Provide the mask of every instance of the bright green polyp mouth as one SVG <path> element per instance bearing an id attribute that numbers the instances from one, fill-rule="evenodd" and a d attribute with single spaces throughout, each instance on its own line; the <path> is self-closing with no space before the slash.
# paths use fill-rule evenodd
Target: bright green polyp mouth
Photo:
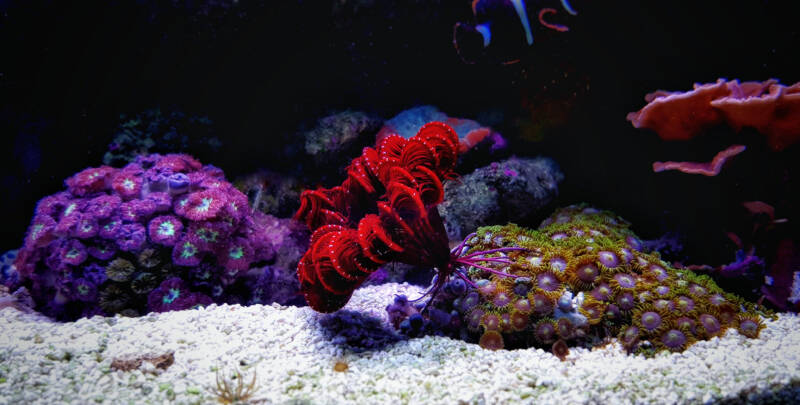
<path id="1" fill-rule="evenodd" d="M 243 251 L 242 247 L 234 247 L 236 248 L 232 248 L 229 252 L 229 257 L 235 260 L 238 260 L 244 257 L 244 251 Z"/>
<path id="2" fill-rule="evenodd" d="M 173 236 L 175 233 L 174 225 L 170 222 L 169 221 L 165 221 L 160 224 L 158 229 L 158 233 L 163 236 Z"/>
<path id="3" fill-rule="evenodd" d="M 44 225 L 42 224 L 35 224 L 31 232 L 32 238 L 34 240 L 38 239 L 42 230 L 44 229 Z"/>
<path id="4" fill-rule="evenodd" d="M 204 228 L 202 228 L 197 230 L 196 235 L 197 237 L 205 242 L 213 243 L 217 241 L 217 237 L 219 232 Z"/>
<path id="5" fill-rule="evenodd" d="M 74 203 L 71 203 L 66 207 L 64 211 L 63 216 L 67 216 L 71 214 L 77 207 L 78 206 Z"/>
<path id="6" fill-rule="evenodd" d="M 208 211 L 213 201 L 213 198 L 203 198 L 201 202 L 195 209 L 195 210 L 200 212 L 204 212 Z"/>
<path id="7" fill-rule="evenodd" d="M 164 304 L 170 304 L 180 296 L 180 290 L 172 288 L 168 290 L 168 294 L 164 295 L 163 299 L 162 300 Z"/>
<path id="8" fill-rule="evenodd" d="M 183 246 L 182 252 L 181 254 L 182 258 L 189 258 L 194 256 L 197 252 L 197 250 L 195 246 L 189 242 L 186 242 Z"/>

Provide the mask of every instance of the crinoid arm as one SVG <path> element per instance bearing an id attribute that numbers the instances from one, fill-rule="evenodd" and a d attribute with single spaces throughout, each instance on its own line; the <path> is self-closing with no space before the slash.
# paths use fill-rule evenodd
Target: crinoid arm
<path id="1" fill-rule="evenodd" d="M 392 134 L 381 139 L 375 149 L 367 148 L 347 168 L 348 177 L 339 187 L 302 192 L 301 206 L 295 217 L 305 222 L 313 230 L 311 245 L 297 267 L 302 290 L 310 306 L 319 312 L 331 312 L 344 306 L 352 293 L 379 265 L 392 261 L 443 269 L 449 274 L 451 256 L 444 226 L 435 206 L 443 200 L 444 194 L 441 179 L 452 176 L 457 157 L 458 139 L 454 131 L 444 123 L 430 123 L 423 126 L 415 137 L 408 139 Z"/>

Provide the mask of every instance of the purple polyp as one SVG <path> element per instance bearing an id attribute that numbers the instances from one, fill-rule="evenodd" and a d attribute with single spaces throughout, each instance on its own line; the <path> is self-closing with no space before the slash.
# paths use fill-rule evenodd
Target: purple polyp
<path id="1" fill-rule="evenodd" d="M 466 292 L 467 288 L 467 284 L 463 280 L 459 278 L 454 278 L 456 279 L 451 280 L 445 285 L 444 290 L 449 294 L 455 296 L 461 296 Z"/>
<path id="2" fill-rule="evenodd" d="M 555 276 L 551 275 L 545 273 L 539 276 L 538 285 L 542 290 L 550 292 L 555 291 L 559 288 L 559 283 Z"/>
<path id="3" fill-rule="evenodd" d="M 626 236 L 626 241 L 630 248 L 637 251 L 641 251 L 642 247 L 642 243 L 641 242 L 638 238 L 631 236 Z"/>
<path id="4" fill-rule="evenodd" d="M 616 320 L 621 318 L 621 313 L 620 309 L 617 305 L 613 304 L 611 304 L 607 306 L 605 315 L 608 319 L 612 320 Z"/>
<path id="5" fill-rule="evenodd" d="M 88 248 L 88 252 L 91 256 L 100 260 L 108 260 L 112 258 L 116 253 L 116 248 L 111 242 L 101 241 L 97 241 L 95 245 Z"/>
<path id="6" fill-rule="evenodd" d="M 517 295 L 521 296 L 525 296 L 531 288 L 526 284 L 520 283 L 521 284 L 516 284 L 513 289 L 514 293 Z"/>
<path id="7" fill-rule="evenodd" d="M 567 263 L 565 259 L 558 257 L 557 257 L 550 260 L 550 266 L 551 270 L 552 270 L 559 273 L 563 272 L 566 268 L 567 267 Z"/>
<path id="8" fill-rule="evenodd" d="M 681 296 L 676 299 L 677 305 L 677 306 L 681 311 L 686 312 L 692 311 L 694 308 L 694 301 L 690 298 L 683 296 Z"/>
<path id="9" fill-rule="evenodd" d="M 477 292 L 473 291 L 466 296 L 462 302 L 462 310 L 467 311 L 474 307 L 480 303 L 480 298 Z"/>
<path id="10" fill-rule="evenodd" d="M 621 339 L 624 345 L 629 346 L 635 344 L 639 337 L 639 329 L 634 326 L 629 326 L 622 335 Z"/>
<path id="11" fill-rule="evenodd" d="M 664 268 L 658 265 L 654 264 L 650 266 L 650 270 L 655 277 L 657 281 L 661 282 L 668 278 L 668 274 Z"/>
<path id="12" fill-rule="evenodd" d="M 146 240 L 146 233 L 145 228 L 140 224 L 135 223 L 131 224 L 126 224 L 121 227 L 120 232 L 120 236 L 117 241 L 117 245 L 122 251 L 135 252 L 141 250 Z"/>
<path id="13" fill-rule="evenodd" d="M 695 284 L 690 284 L 689 289 L 690 294 L 697 296 L 704 296 L 706 293 L 706 289 L 703 287 L 699 285 Z"/>
<path id="14" fill-rule="evenodd" d="M 633 258 L 634 257 L 632 253 L 629 249 L 625 248 L 621 248 L 623 249 L 620 249 L 620 252 L 622 259 L 625 263 L 629 263 Z"/>
<path id="15" fill-rule="evenodd" d="M 611 268 L 619 266 L 619 260 L 615 253 L 608 251 L 599 251 L 598 254 L 598 260 L 603 266 Z"/>
<path id="16" fill-rule="evenodd" d="M 532 309 L 530 302 L 528 299 L 523 298 L 516 301 L 515 300 L 514 306 L 517 310 L 526 313 L 530 312 Z"/>
<path id="17" fill-rule="evenodd" d="M 633 296 L 630 292 L 626 292 L 619 295 L 616 301 L 620 308 L 621 309 L 627 311 L 633 309 L 635 305 L 635 301 Z"/>
<path id="18" fill-rule="evenodd" d="M 78 300 L 88 302 L 94 301 L 97 295 L 97 290 L 95 284 L 88 280 L 84 278 L 80 278 L 75 280 L 73 284 L 74 294 Z"/>
<path id="19" fill-rule="evenodd" d="M 658 299 L 653 303 L 654 307 L 660 310 L 665 311 L 671 311 L 674 309 L 674 305 L 671 301 L 664 299 Z"/>
<path id="20" fill-rule="evenodd" d="M 555 334 L 555 327 L 551 323 L 547 322 L 548 323 L 542 323 L 536 326 L 535 333 L 538 339 L 544 342 L 548 342 L 552 340 Z"/>
<path id="21" fill-rule="evenodd" d="M 620 273 L 615 275 L 614 278 L 617 282 L 621 288 L 627 289 L 631 289 L 635 287 L 636 282 L 631 275 L 625 274 Z"/>
<path id="22" fill-rule="evenodd" d="M 547 299 L 546 297 L 541 294 L 537 294 L 532 297 L 533 303 L 533 308 L 537 314 L 545 314 L 551 312 L 553 307 L 552 302 Z"/>
<path id="23" fill-rule="evenodd" d="M 599 300 L 603 300 L 604 301 L 609 299 L 611 293 L 611 289 L 609 285 L 605 283 L 602 283 L 595 288 L 591 293 L 593 297 Z"/>
<path id="24" fill-rule="evenodd" d="M 91 282 L 95 285 L 99 286 L 107 280 L 107 277 L 105 273 L 105 267 L 95 263 L 93 263 L 88 265 L 83 268 L 83 278 Z"/>
<path id="25" fill-rule="evenodd" d="M 680 329 L 685 329 L 690 331 L 694 334 L 694 320 L 688 317 L 682 317 L 677 319 L 676 318 L 675 325 Z"/>
<path id="26" fill-rule="evenodd" d="M 657 329 L 661 324 L 661 316 L 655 312 L 650 311 L 642 313 L 641 318 L 642 326 L 649 331 Z"/>
<path id="27" fill-rule="evenodd" d="M 720 294 L 713 294 L 709 299 L 710 304 L 714 306 L 719 306 L 725 303 L 726 301 L 724 297 Z"/>
<path id="28" fill-rule="evenodd" d="M 152 202 L 155 207 L 155 212 L 162 212 L 167 211 L 171 208 L 172 204 L 171 198 L 169 194 L 161 192 L 154 192 L 147 195 L 147 200 Z"/>
<path id="29" fill-rule="evenodd" d="M 739 328 L 742 333 L 747 336 L 755 336 L 758 332 L 759 326 L 754 320 L 746 319 L 740 322 Z"/>
<path id="30" fill-rule="evenodd" d="M 599 270 L 595 266 L 591 265 L 584 265 L 578 272 L 578 278 L 582 281 L 591 283 L 596 279 L 599 274 Z"/>
<path id="31" fill-rule="evenodd" d="M 717 318 L 712 315 L 708 314 L 702 314 L 699 318 L 700 323 L 708 334 L 712 334 L 716 333 L 720 330 L 721 326 Z"/>
<path id="32" fill-rule="evenodd" d="M 189 186 L 190 182 L 189 176 L 183 173 L 175 173 L 170 176 L 168 180 L 168 184 L 171 192 L 179 192 L 186 191 L 187 187 Z"/>
<path id="33" fill-rule="evenodd" d="M 672 329 L 665 333 L 662 337 L 662 343 L 666 346 L 671 349 L 677 349 L 681 347 L 686 343 L 687 339 L 684 333 L 678 330 Z"/>
<path id="34" fill-rule="evenodd" d="M 493 304 L 497 307 L 503 307 L 509 303 L 510 302 L 510 298 L 505 293 L 501 292 L 494 297 Z"/>

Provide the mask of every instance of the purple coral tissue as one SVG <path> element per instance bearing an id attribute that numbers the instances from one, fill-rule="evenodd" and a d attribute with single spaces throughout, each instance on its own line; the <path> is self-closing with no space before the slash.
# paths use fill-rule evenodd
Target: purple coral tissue
<path id="1" fill-rule="evenodd" d="M 190 308 L 211 303 L 259 303 L 276 294 L 265 294 L 264 289 L 273 286 L 263 278 L 264 266 L 272 266 L 271 273 L 292 275 L 298 259 L 306 239 L 296 227 L 251 209 L 245 196 L 228 182 L 219 168 L 202 164 L 190 156 L 178 154 L 162 155 L 154 154 L 139 157 L 120 170 L 106 166 L 85 169 L 66 180 L 67 190 L 44 198 L 38 204 L 23 244 L 13 263 L 16 274 L 1 279 L 11 289 L 25 287 L 31 292 L 37 309 L 54 318 L 70 321 L 82 316 L 122 314 L 134 316 L 149 312 Z M 106 276 L 122 270 L 127 275 L 123 278 Z M 296 298 L 295 292 L 280 292 L 281 297 Z M 285 253 L 277 263 L 277 252 Z"/>

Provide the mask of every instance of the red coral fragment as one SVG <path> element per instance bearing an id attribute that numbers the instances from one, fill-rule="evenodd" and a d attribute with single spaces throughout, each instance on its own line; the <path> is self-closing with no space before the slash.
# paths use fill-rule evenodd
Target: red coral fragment
<path id="1" fill-rule="evenodd" d="M 750 82 L 741 84 L 741 96 L 733 96 L 711 101 L 711 106 L 721 111 L 727 123 L 737 131 L 746 126 L 752 127 L 766 136 L 768 145 L 775 151 L 780 151 L 800 140 L 800 82 L 788 87 L 778 84 L 777 81 L 769 80 L 763 84 Z"/>
<path id="2" fill-rule="evenodd" d="M 671 161 L 663 162 L 653 162 L 653 172 L 659 172 L 667 170 L 676 170 L 690 174 L 701 174 L 707 176 L 717 176 L 728 159 L 742 152 L 747 148 L 743 145 L 733 145 L 717 153 L 711 162 L 705 162 L 701 163 L 695 162 L 675 162 Z"/>
<path id="3" fill-rule="evenodd" d="M 711 107 L 711 101 L 730 95 L 731 91 L 726 81 L 721 79 L 713 84 L 694 84 L 694 90 L 685 93 L 675 92 L 657 91 L 644 96 L 648 104 L 638 112 L 629 113 L 626 118 L 637 128 L 647 128 L 655 130 L 663 140 L 687 140 L 699 134 L 704 130 L 723 121 L 721 112 Z"/>
<path id="4" fill-rule="evenodd" d="M 637 128 L 648 128 L 654 130 L 663 140 L 687 140 L 699 134 L 705 129 L 724 122 L 737 131 L 744 127 L 753 127 L 767 137 L 767 142 L 773 150 L 779 151 L 800 140 L 800 82 L 790 86 L 780 85 L 774 78 L 763 82 L 747 82 L 739 83 L 737 79 L 729 82 L 720 78 L 715 84 L 695 84 L 694 90 L 687 92 L 675 92 L 657 91 L 646 96 L 647 105 L 639 111 L 628 114 L 627 119 Z"/>

